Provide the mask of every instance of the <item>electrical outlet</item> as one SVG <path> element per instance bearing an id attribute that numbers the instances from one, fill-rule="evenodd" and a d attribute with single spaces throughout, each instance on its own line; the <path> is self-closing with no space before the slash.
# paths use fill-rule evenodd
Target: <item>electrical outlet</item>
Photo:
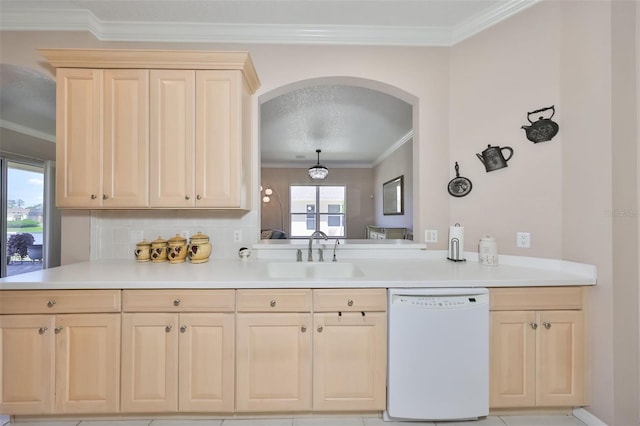
<path id="1" fill-rule="evenodd" d="M 233 234 L 234 243 L 235 242 L 241 242 L 242 240 L 242 231 L 240 230 L 235 230 Z"/>
<path id="2" fill-rule="evenodd" d="M 438 240 L 438 231 L 436 230 L 425 230 L 425 242 L 428 243 L 436 243 Z"/>
<path id="3" fill-rule="evenodd" d="M 517 247 L 522 248 L 530 248 L 531 246 L 531 236 L 529 232 L 517 232 Z"/>

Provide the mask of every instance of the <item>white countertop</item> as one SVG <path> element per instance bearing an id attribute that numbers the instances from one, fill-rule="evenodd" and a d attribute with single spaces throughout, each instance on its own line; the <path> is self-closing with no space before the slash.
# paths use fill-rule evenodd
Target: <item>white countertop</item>
<path id="1" fill-rule="evenodd" d="M 326 262 L 321 267 L 330 269 L 333 265 L 353 267 L 358 272 L 351 278 L 329 278 L 322 276 L 308 278 L 270 278 L 268 272 L 269 264 L 283 263 L 281 270 L 294 269 L 303 266 L 294 262 L 290 249 L 286 258 L 259 258 L 255 255 L 245 261 L 237 259 L 212 260 L 202 264 L 138 263 L 134 260 L 107 260 L 78 263 L 9 277 L 0 280 L 0 290 L 33 289 L 146 289 L 179 288 L 203 289 L 212 288 L 371 288 L 418 287 L 491 287 L 595 285 L 597 277 L 595 266 L 559 260 L 508 256 L 500 256 L 500 264 L 496 266 L 485 266 L 477 263 L 477 253 L 464 252 L 468 260 L 464 262 L 453 262 L 446 259 L 446 251 L 431 251 L 422 249 L 407 258 L 391 258 L 375 256 L 371 258 L 362 258 L 362 251 L 350 258 L 347 251 L 338 251 L 343 257 L 335 263 L 331 263 L 331 251 L 325 251 Z"/>

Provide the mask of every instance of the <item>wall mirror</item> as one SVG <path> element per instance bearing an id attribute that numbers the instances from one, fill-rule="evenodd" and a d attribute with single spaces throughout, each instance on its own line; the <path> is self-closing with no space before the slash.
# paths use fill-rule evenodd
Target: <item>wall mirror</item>
<path id="1" fill-rule="evenodd" d="M 383 215 L 404 215 L 404 174 L 388 181 L 383 184 Z"/>

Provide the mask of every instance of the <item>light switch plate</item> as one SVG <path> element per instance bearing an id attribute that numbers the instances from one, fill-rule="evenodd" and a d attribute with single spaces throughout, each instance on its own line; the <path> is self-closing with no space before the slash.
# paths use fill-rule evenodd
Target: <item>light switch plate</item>
<path id="1" fill-rule="evenodd" d="M 436 243 L 438 240 L 438 231 L 436 230 L 425 230 L 425 242 L 428 243 Z"/>

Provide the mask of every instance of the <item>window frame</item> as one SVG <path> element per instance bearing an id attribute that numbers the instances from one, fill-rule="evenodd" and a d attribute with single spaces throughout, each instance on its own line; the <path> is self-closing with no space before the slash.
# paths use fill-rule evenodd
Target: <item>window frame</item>
<path id="1" fill-rule="evenodd" d="M 314 226 L 313 231 L 321 231 L 322 219 L 325 218 L 328 224 L 330 218 L 340 217 L 341 225 L 337 225 L 344 231 L 341 235 L 329 235 L 329 238 L 346 238 L 347 232 L 347 223 L 346 219 L 347 203 L 347 185 L 342 184 L 334 185 L 295 184 L 289 184 L 289 210 L 288 214 L 289 218 L 290 239 L 306 239 L 310 236 L 294 235 L 294 217 L 306 216 L 305 220 L 307 224 L 307 230 L 311 230 L 309 223 L 314 222 Z M 328 187 L 343 188 L 343 212 L 322 212 L 319 206 L 321 205 L 321 188 L 326 188 Z M 293 206 L 292 199 L 295 187 L 310 188 L 315 188 L 315 204 L 306 204 L 307 212 L 294 212 L 292 206 Z M 327 211 L 330 205 L 340 205 L 323 198 L 327 204 Z M 313 211 L 309 213 L 309 207 L 314 207 Z"/>

